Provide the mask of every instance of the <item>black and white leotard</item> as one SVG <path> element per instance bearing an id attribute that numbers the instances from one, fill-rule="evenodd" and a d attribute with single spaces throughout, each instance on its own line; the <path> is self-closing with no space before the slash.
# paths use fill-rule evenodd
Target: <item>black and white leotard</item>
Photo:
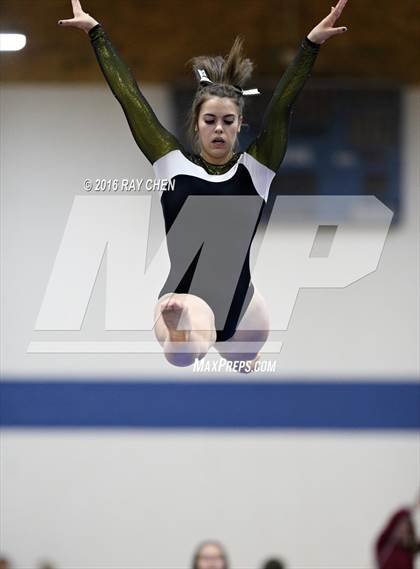
<path id="1" fill-rule="evenodd" d="M 272 181 L 285 155 L 291 114 L 294 102 L 309 77 L 321 45 L 304 38 L 296 55 L 278 83 L 265 113 L 260 133 L 245 151 L 235 154 L 228 163 L 221 165 L 210 164 L 199 155 L 186 151 L 174 135 L 162 126 L 140 90 L 129 68 L 121 59 L 100 23 L 88 31 L 91 42 L 104 75 L 113 93 L 121 104 L 136 142 L 152 165 L 157 178 L 174 180 L 174 190 L 162 192 L 161 201 L 165 223 L 169 257 L 171 264 L 170 272 L 158 298 L 167 293 L 188 293 L 198 296 L 208 303 L 214 314 L 218 341 L 225 341 L 232 337 L 253 295 L 254 288 L 251 280 L 249 260 L 251 246 Z"/>

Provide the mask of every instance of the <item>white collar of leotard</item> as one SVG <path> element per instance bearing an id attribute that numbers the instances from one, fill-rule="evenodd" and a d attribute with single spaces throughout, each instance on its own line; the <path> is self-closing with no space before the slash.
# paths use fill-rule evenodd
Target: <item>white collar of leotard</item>
<path id="1" fill-rule="evenodd" d="M 222 182 L 230 179 L 236 174 L 239 164 L 243 164 L 248 170 L 254 185 L 257 191 L 262 198 L 267 202 L 269 187 L 276 173 L 266 166 L 262 164 L 249 154 L 245 152 L 241 153 L 238 159 L 227 172 L 220 174 L 211 174 L 206 171 L 204 167 L 196 164 L 190 160 L 179 150 L 172 150 L 153 163 L 153 169 L 158 179 L 170 179 L 178 175 L 187 175 L 199 178 L 214 183 Z"/>

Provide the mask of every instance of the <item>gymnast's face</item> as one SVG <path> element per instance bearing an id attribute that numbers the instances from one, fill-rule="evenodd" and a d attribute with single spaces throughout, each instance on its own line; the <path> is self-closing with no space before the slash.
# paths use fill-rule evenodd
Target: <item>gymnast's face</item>
<path id="1" fill-rule="evenodd" d="M 237 136 L 241 128 L 242 118 L 239 113 L 238 107 L 234 101 L 227 97 L 219 97 L 215 96 L 205 100 L 201 106 L 196 127 L 198 135 L 201 150 L 200 155 L 207 161 L 214 164 L 223 164 L 229 160 L 233 154 L 233 150 Z"/>

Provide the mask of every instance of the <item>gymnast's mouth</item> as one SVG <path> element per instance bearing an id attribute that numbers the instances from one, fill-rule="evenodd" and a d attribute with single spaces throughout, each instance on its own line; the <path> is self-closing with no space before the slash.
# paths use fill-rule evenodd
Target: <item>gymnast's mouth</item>
<path id="1" fill-rule="evenodd" d="M 215 144 L 225 144 L 225 140 L 222 138 L 216 138 L 212 140 L 212 143 Z"/>

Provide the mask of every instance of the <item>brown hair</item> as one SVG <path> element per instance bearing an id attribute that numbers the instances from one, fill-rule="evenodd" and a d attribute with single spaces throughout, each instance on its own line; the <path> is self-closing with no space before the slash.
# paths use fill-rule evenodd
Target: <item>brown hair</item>
<path id="1" fill-rule="evenodd" d="M 194 151 L 199 151 L 198 140 L 198 136 L 195 130 L 201 106 L 205 101 L 214 96 L 221 97 L 227 97 L 233 100 L 236 104 L 241 116 L 244 106 L 244 102 L 243 97 L 238 88 L 242 88 L 246 82 L 251 76 L 254 67 L 252 61 L 243 55 L 243 40 L 239 35 L 235 39 L 230 51 L 226 57 L 218 56 L 198 56 L 191 59 L 186 64 L 191 65 L 196 75 L 198 75 L 198 69 L 204 69 L 208 77 L 213 83 L 200 85 L 194 97 L 190 111 L 187 118 L 187 133 Z"/>

